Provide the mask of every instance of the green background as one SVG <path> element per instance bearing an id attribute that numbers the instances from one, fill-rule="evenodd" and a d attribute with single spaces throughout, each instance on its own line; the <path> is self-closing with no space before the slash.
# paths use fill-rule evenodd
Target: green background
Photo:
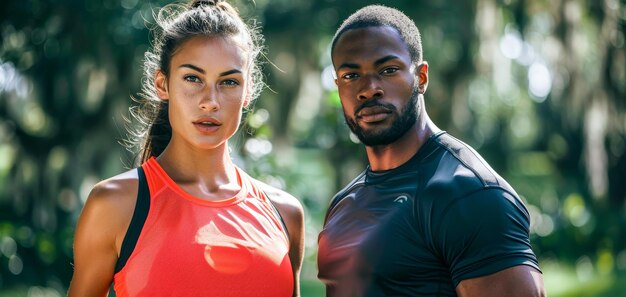
<path id="1" fill-rule="evenodd" d="M 549 296 L 626 296 L 626 30 L 626 0 L 428 0 L 387 0 L 379 3 L 399 8 L 414 20 L 422 32 L 425 59 L 430 64 L 430 84 L 425 98 L 429 114 L 440 127 L 475 147 L 524 199 L 531 213 L 531 241 L 540 260 Z M 0 7 L 0 296 L 64 296 L 72 273 L 72 245 L 75 223 L 92 185 L 133 166 L 133 154 L 120 145 L 126 138 L 126 120 L 132 99 L 140 90 L 142 57 L 149 45 L 149 28 L 154 26 L 154 12 L 168 1 L 113 0 L 7 0 Z M 256 19 L 266 39 L 265 71 L 267 86 L 230 144 L 236 162 L 254 176 L 288 191 L 301 200 L 306 210 L 306 256 L 302 274 L 304 296 L 323 296 L 323 288 L 316 278 L 316 243 L 329 198 L 367 165 L 363 147 L 354 141 L 344 123 L 339 100 L 330 75 L 329 41 L 343 18 L 371 1 L 341 0 L 258 0 L 232 2 L 245 18 Z"/>

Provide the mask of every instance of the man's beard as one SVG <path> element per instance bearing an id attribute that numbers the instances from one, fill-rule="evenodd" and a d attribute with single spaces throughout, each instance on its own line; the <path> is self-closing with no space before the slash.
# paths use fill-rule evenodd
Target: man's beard
<path id="1" fill-rule="evenodd" d="M 361 142 L 367 146 L 372 146 L 387 145 L 393 143 L 401 137 L 416 123 L 418 115 L 417 103 L 418 103 L 419 94 L 417 86 L 414 86 L 410 99 L 405 106 L 403 106 L 400 113 L 398 113 L 396 107 L 391 104 L 386 104 L 382 103 L 377 100 L 368 101 L 355 110 L 354 117 L 352 118 L 348 117 L 344 112 L 344 116 L 347 124 L 351 130 L 358 138 Z M 363 107 L 382 106 L 398 116 L 398 117 L 387 129 L 374 129 L 369 131 L 364 129 L 356 123 L 357 114 Z"/>

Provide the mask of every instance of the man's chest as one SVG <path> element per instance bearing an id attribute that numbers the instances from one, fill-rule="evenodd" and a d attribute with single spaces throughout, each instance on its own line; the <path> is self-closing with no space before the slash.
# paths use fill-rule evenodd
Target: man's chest
<path id="1" fill-rule="evenodd" d="M 421 222 L 415 215 L 416 200 L 414 187 L 402 187 L 398 189 L 378 189 L 371 187 L 363 187 L 350 193 L 331 210 L 324 229 L 319 238 L 319 266 L 321 278 L 338 279 L 346 277 L 369 279 L 381 277 L 391 281 L 426 280 L 434 277 L 439 278 L 442 272 L 447 273 L 438 256 L 434 251 Z"/>

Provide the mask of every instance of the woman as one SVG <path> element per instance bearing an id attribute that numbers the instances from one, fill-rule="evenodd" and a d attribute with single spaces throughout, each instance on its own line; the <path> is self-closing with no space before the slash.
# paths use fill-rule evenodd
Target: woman
<path id="1" fill-rule="evenodd" d="M 298 278 L 303 256 L 303 210 L 299 202 L 292 196 L 253 179 L 232 163 L 228 150 L 228 141 L 238 129 L 243 110 L 258 94 L 261 84 L 256 63 L 260 48 L 256 31 L 245 24 L 234 9 L 225 1 L 193 1 L 186 10 L 165 20 L 160 13 L 157 21 L 163 31 L 156 35 L 153 51 L 145 55 L 144 106 L 139 111 L 146 125 L 145 138 L 142 142 L 142 166 L 98 183 L 90 193 L 77 226 L 74 245 L 74 275 L 69 290 L 69 296 L 105 296 L 113 282 L 117 296 L 299 296 Z"/>

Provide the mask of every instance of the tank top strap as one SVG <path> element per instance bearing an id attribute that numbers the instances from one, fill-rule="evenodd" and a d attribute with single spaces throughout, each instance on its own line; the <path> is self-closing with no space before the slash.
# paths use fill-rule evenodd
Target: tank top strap
<path id="1" fill-rule="evenodd" d="M 264 203 L 269 206 L 273 214 L 280 223 L 284 234 L 288 242 L 290 238 L 289 231 L 285 222 L 281 214 L 276 207 L 274 203 L 266 192 L 262 188 L 259 184 L 260 182 L 254 179 L 248 175 L 241 169 L 237 168 L 238 171 L 241 178 L 241 184 L 245 183 L 250 193 L 256 196 L 256 198 L 260 200 Z"/>
<path id="2" fill-rule="evenodd" d="M 153 196 L 167 186 L 167 179 L 163 175 L 165 174 L 162 170 L 160 166 L 157 162 L 155 157 L 152 157 L 146 161 L 142 166 L 144 170 L 146 177 L 147 182 L 151 192 Z"/>
<path id="3" fill-rule="evenodd" d="M 132 218 L 122 243 L 119 257 L 115 267 L 115 273 L 119 273 L 126 264 L 131 255 L 134 250 L 148 215 L 150 207 L 150 192 L 143 167 L 137 167 L 138 181 L 138 190 L 135 207 Z"/>
<path id="4" fill-rule="evenodd" d="M 268 198 L 257 184 L 258 182 L 251 177 L 244 171 L 238 167 L 235 167 L 238 173 L 239 180 L 240 186 L 244 187 L 248 190 L 248 195 L 251 195 L 261 200 L 262 201 L 267 202 Z"/>

